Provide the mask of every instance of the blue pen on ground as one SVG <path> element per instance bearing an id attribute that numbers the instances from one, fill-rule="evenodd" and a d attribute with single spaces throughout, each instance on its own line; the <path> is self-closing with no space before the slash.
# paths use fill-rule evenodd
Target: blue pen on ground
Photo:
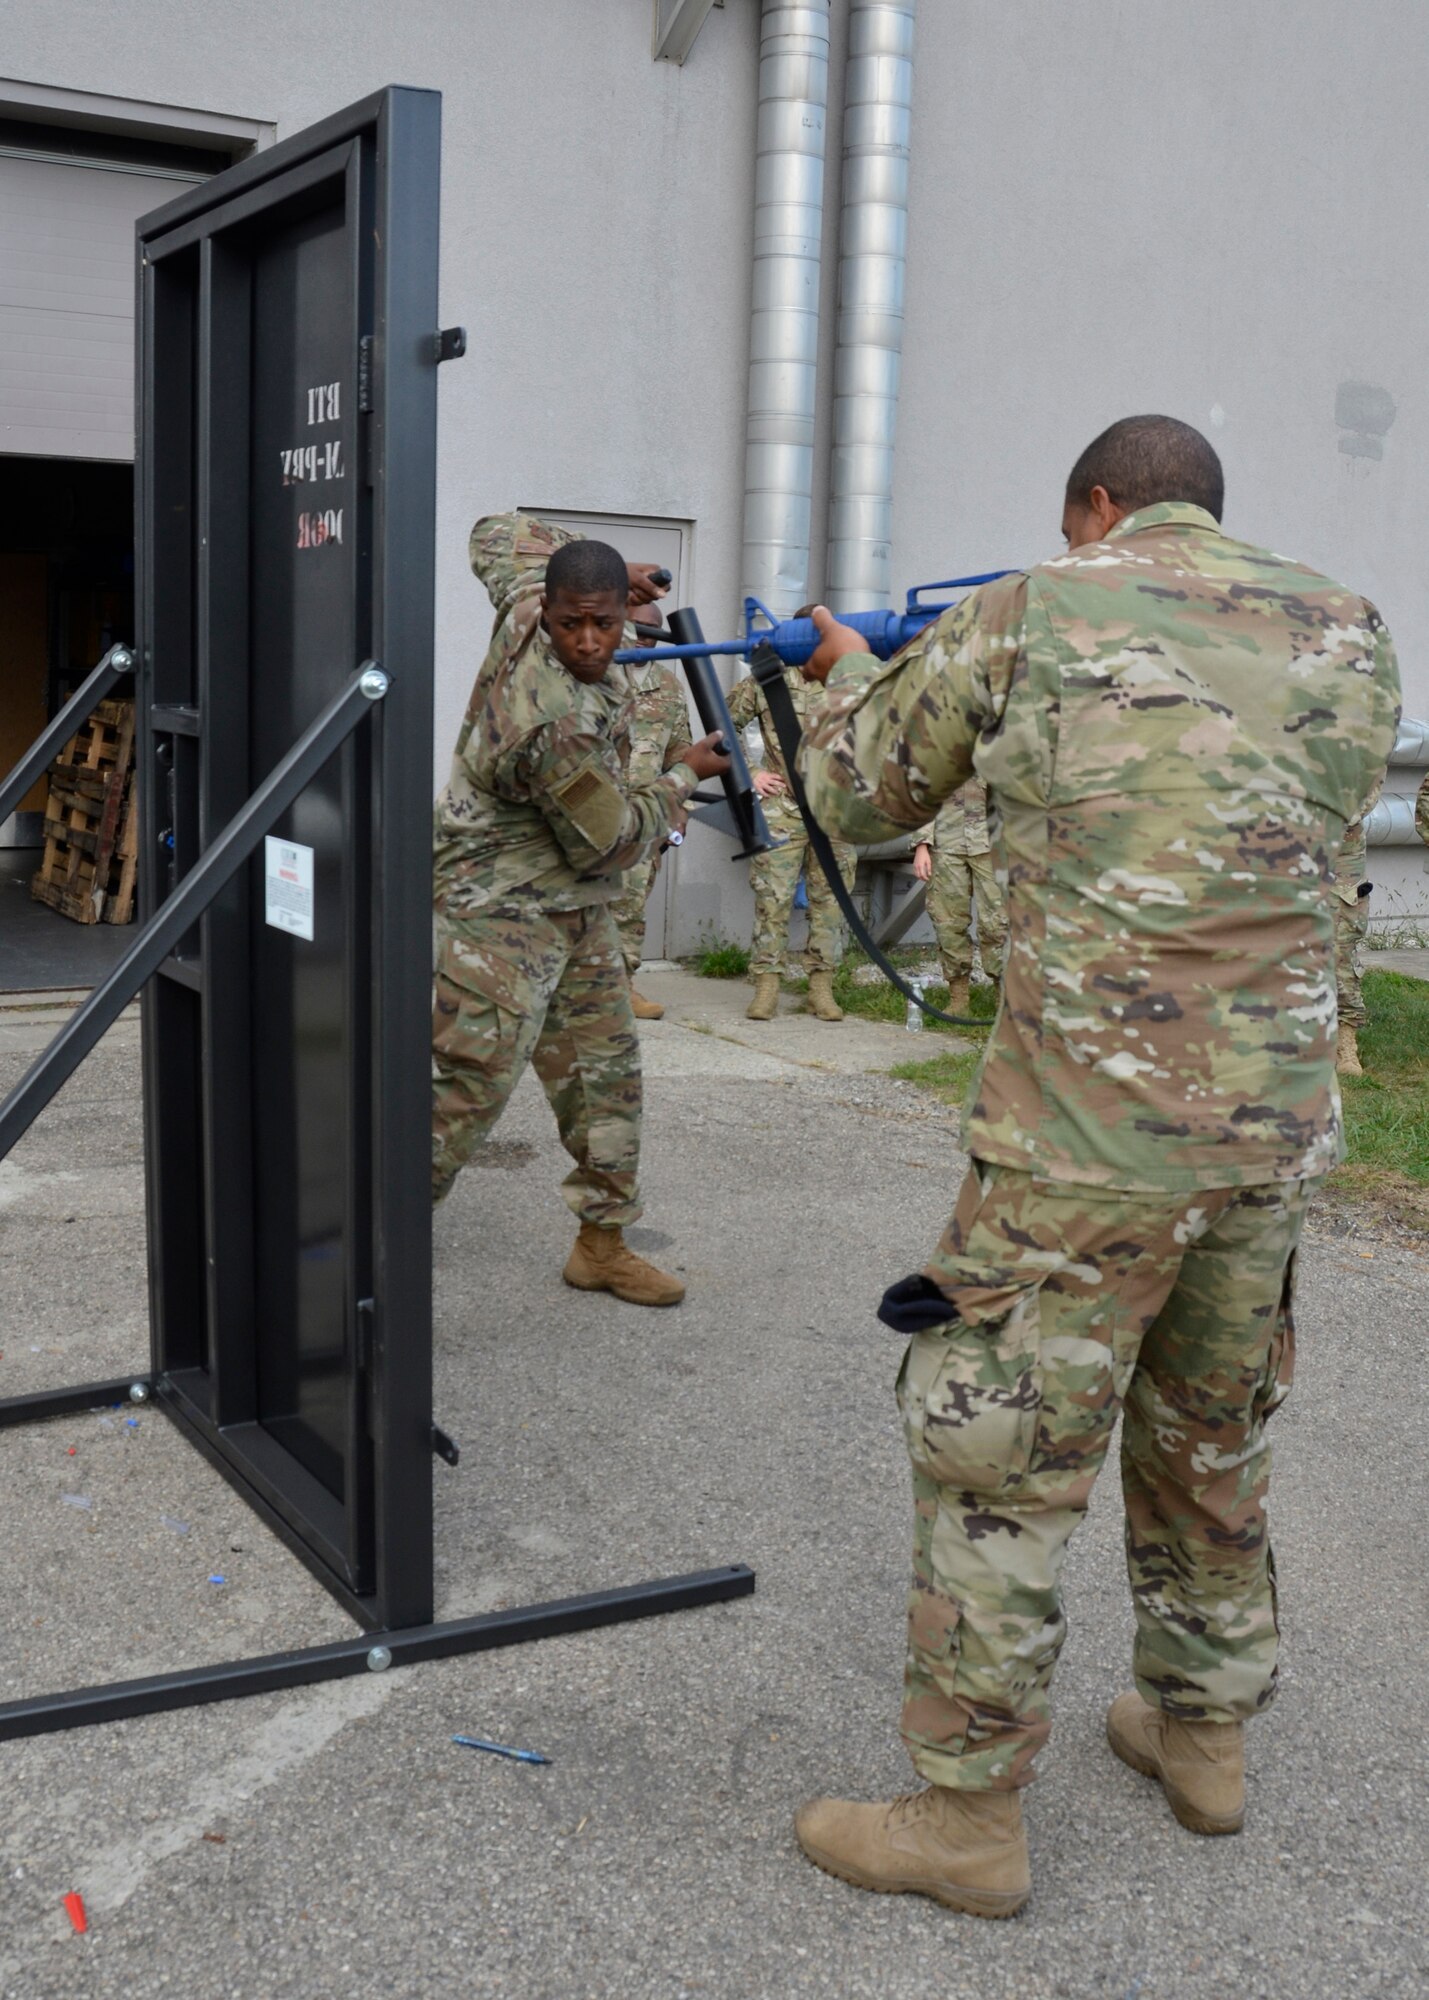
<path id="1" fill-rule="evenodd" d="M 463 1734 L 454 1734 L 451 1740 L 457 1745 L 487 1752 L 509 1759 L 533 1765 L 547 1765 L 552 1761 L 548 1757 L 530 1750 L 508 1747 L 486 1740 Z"/>

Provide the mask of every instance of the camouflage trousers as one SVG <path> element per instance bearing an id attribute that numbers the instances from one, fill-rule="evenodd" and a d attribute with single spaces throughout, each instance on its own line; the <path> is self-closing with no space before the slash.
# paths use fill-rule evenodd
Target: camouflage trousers
<path id="1" fill-rule="evenodd" d="M 629 976 L 633 979 L 639 969 L 643 955 L 646 921 L 646 908 L 663 857 L 658 849 L 655 853 L 625 873 L 620 895 L 609 906 L 618 933 L 622 958 Z"/>
<path id="2" fill-rule="evenodd" d="M 978 940 L 984 969 L 993 980 L 1001 974 L 1007 931 L 1005 906 L 990 854 L 945 853 L 934 847 L 926 905 L 936 933 L 945 980 L 967 979 L 973 962 L 972 915 L 976 899 Z"/>
<path id="3" fill-rule="evenodd" d="M 1368 1016 L 1361 985 L 1362 971 L 1361 953 L 1368 926 L 1368 898 L 1346 901 L 1337 894 L 1334 899 L 1335 954 L 1337 993 L 1337 1014 L 1339 1023 L 1359 1029 L 1367 1023 Z"/>
<path id="4" fill-rule="evenodd" d="M 791 797 L 783 796 L 762 801 L 771 836 L 785 842 L 750 861 L 750 879 L 755 898 L 755 916 L 750 975 L 783 971 L 789 930 L 799 875 L 804 873 L 809 905 L 808 940 L 804 955 L 808 970 L 835 970 L 842 960 L 843 922 L 835 898 L 809 845 L 803 822 Z M 849 844 L 835 842 L 832 847 L 845 885 L 852 888 L 857 864 L 856 849 Z"/>
<path id="5" fill-rule="evenodd" d="M 433 1200 L 440 1200 L 474 1149 L 494 1129 L 528 1060 L 535 1068 L 555 1115 L 562 1142 L 576 1165 L 563 1184 L 565 1198 L 580 1220 L 607 1226 L 632 1224 L 642 1212 L 637 1190 L 642 1098 L 639 1046 L 618 939 L 604 905 L 579 910 L 487 916 L 449 927 L 439 923 L 433 1035 Z"/>
<path id="6" fill-rule="evenodd" d="M 1135 1615 L 1134 1678 L 1143 1698 L 1184 1719 L 1239 1720 L 1266 1706 L 1274 1695 L 1278 1630 L 1265 1508 L 1271 1462 L 1264 1421 L 1289 1391 L 1293 1361 L 1292 1287 L 1295 1249 L 1313 1182 L 1140 1199 L 1035 1182 L 1027 1173 L 973 1162 L 929 1272 L 958 1315 L 912 1337 L 897 1385 L 913 1472 L 915 1529 L 902 1735 L 918 1772 L 935 1784 L 972 1789 L 1012 1789 L 1031 1781 L 1033 1758 L 1050 1731 L 1048 1689 L 1066 1630 L 1058 1582 L 1066 1545 L 1085 1512 L 1120 1410 L 1127 1560 Z"/>

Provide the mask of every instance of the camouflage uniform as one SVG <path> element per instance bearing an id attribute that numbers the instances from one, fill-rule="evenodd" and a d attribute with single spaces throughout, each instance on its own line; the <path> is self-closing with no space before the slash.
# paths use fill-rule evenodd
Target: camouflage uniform
<path id="1" fill-rule="evenodd" d="M 645 667 L 633 666 L 628 669 L 635 691 L 635 706 L 632 718 L 628 784 L 641 787 L 676 764 L 691 743 L 689 716 L 679 680 L 669 668 L 655 662 Z M 632 980 L 640 967 L 644 940 L 646 907 L 662 857 L 658 847 L 626 874 L 620 895 L 611 906 L 627 971 Z"/>
<path id="2" fill-rule="evenodd" d="M 1344 831 L 1382 775 L 1398 722 L 1398 676 L 1391 642 L 1373 606 L 1299 565 L 1228 539 L 1202 509 L 1166 503 L 1127 517 L 1106 540 L 975 591 L 884 668 L 862 655 L 838 661 L 802 753 L 811 802 L 821 821 L 862 842 L 921 826 L 975 768 L 998 798 L 1011 923 L 1002 1004 L 963 1123 L 972 1164 L 948 1232 L 928 1268 L 921 1310 L 885 1299 L 884 1316 L 913 1335 L 899 1380 L 917 1507 L 904 1735 L 917 1769 L 939 1785 L 1001 1790 L 1025 1783 L 1047 1727 L 1047 1690 L 1064 1631 L 1056 1579 L 1120 1409 L 1124 1411 L 1128 1562 L 1137 1622 L 1135 1673 L 1143 1697 L 1182 1718 L 1236 1721 L 1268 1703 L 1275 1685 L 1275 1591 L 1263 1510 L 1270 1463 L 1262 1425 L 1289 1385 L 1294 1250 L 1311 1183 L 1343 1156 L 1335 1051 L 1333 860 Z"/>
<path id="3" fill-rule="evenodd" d="M 790 792 L 760 800 L 771 837 L 778 844 L 750 861 L 750 879 L 756 900 L 750 975 L 782 972 L 788 945 L 788 934 L 799 877 L 804 874 L 809 907 L 805 961 L 809 971 L 836 971 L 843 953 L 843 925 L 837 902 L 809 845 L 803 822 Z M 757 718 L 763 743 L 763 768 L 789 780 L 769 710 L 752 676 L 746 676 L 729 692 L 728 703 L 734 725 L 742 731 Z M 786 678 L 801 727 L 811 707 L 817 705 L 817 692 L 792 668 Z M 834 841 L 833 849 L 845 886 L 852 888 L 858 859 L 853 846 Z"/>
<path id="4" fill-rule="evenodd" d="M 1379 786 L 1362 811 L 1347 827 L 1335 863 L 1335 950 L 1338 1022 L 1359 1030 L 1368 1020 L 1361 985 L 1362 967 L 1361 954 L 1368 927 L 1369 896 L 1359 893 L 1366 882 L 1366 840 L 1364 819 L 1379 796 Z"/>
<path id="5" fill-rule="evenodd" d="M 934 822 L 915 835 L 915 843 L 931 845 L 932 873 L 927 886 L 927 909 L 936 933 L 945 980 L 949 983 L 968 979 L 973 956 L 972 923 L 976 899 L 978 942 L 985 972 L 994 980 L 999 976 L 1006 939 L 1005 906 L 991 856 L 986 787 L 975 778 L 951 797 Z"/>
<path id="6" fill-rule="evenodd" d="M 541 1078 L 575 1168 L 564 1185 L 567 1201 L 582 1221 L 610 1227 L 636 1220 L 641 1088 L 638 1041 L 610 905 L 620 893 L 622 877 L 667 832 L 697 781 L 687 764 L 633 787 L 626 780 L 633 692 L 626 669 L 613 665 L 599 683 L 583 684 L 559 664 L 540 628 L 538 599 L 549 554 L 569 535 L 528 517 L 509 515 L 478 520 L 471 537 L 471 563 L 492 597 L 497 621 L 456 745 L 451 777 L 435 812 L 436 977 L 434 1024 L 433 1195 L 439 1200 L 471 1152 L 495 1125 L 528 1058 Z"/>
<path id="7" fill-rule="evenodd" d="M 1422 780 L 1416 796 L 1415 815 L 1415 828 L 1422 841 L 1429 846 L 1429 772 Z"/>

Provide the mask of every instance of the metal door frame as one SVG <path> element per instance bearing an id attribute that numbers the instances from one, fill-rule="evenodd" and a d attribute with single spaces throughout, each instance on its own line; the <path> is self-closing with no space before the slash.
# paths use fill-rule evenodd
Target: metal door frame
<path id="1" fill-rule="evenodd" d="M 167 885 L 154 865 L 144 871 L 140 930 L 128 952 L 0 1106 L 1 1159 L 141 989 L 152 1344 L 150 1374 L 0 1400 L 0 1429 L 128 1397 L 152 1399 L 367 1631 L 333 1644 L 0 1704 L 0 1741 L 587 1629 L 750 1594 L 755 1574 L 741 1564 L 434 1625 L 432 1450 L 455 1462 L 456 1450 L 431 1421 L 430 896 L 411 893 L 430 878 L 436 365 L 465 351 L 461 330 L 436 328 L 440 95 L 391 87 L 235 167 L 139 221 L 138 388 L 142 442 L 136 470 L 139 751 L 143 851 L 154 860 L 162 833 L 173 839 L 175 864 Z M 243 894 L 238 872 L 302 791 L 339 751 L 371 793 L 370 988 L 358 997 L 370 1071 L 370 1297 L 358 1302 L 353 1371 L 371 1449 L 371 1583 L 358 1586 L 324 1558 L 288 1467 L 275 1468 L 253 1411 L 233 1402 L 225 1372 L 244 1363 L 230 1345 L 244 1305 L 225 1299 L 208 1335 L 211 1287 L 178 1252 L 186 1229 L 207 1244 L 252 1162 L 230 1161 L 224 1188 L 202 1188 L 200 1119 L 247 1129 L 225 1109 L 225 1089 L 247 1087 L 215 1060 L 211 1020 L 226 1007 L 224 952 L 204 949 Z M 227 278 L 222 232 L 341 174 L 365 225 L 356 256 L 370 259 L 369 329 L 359 322 L 359 441 L 352 476 L 370 489 L 369 622 L 357 615 L 362 657 L 271 773 L 236 792 L 212 746 L 239 725 L 235 714 L 202 713 L 166 675 L 168 660 L 192 651 L 191 685 L 201 686 L 214 644 L 249 647 L 245 595 L 212 556 L 217 537 L 237 531 L 241 498 L 208 476 L 215 443 L 242 418 L 213 394 L 213 344 L 245 336 L 212 307 Z M 171 334 L 154 301 L 170 258 L 198 259 L 197 323 Z M 187 825 L 165 820 L 159 751 L 200 764 L 201 804 Z M 47 751 L 61 719 L 74 724 L 126 662 L 116 651 L 11 775 L 13 780 Z M 218 1409 L 201 1394 L 208 1337 L 219 1343 Z M 154 412 L 168 398 L 165 450 L 154 451 Z"/>

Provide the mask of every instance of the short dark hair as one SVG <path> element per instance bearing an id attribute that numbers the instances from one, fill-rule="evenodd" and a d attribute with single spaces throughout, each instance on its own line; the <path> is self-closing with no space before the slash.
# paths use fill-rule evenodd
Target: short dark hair
<path id="1" fill-rule="evenodd" d="M 629 575 L 626 562 L 616 549 L 598 540 L 580 539 L 563 545 L 554 552 L 548 562 L 545 575 L 545 591 L 548 599 L 562 592 L 574 596 L 613 593 L 624 603 L 629 592 Z"/>
<path id="2" fill-rule="evenodd" d="M 1224 475 L 1219 457 L 1205 437 L 1190 425 L 1165 415 L 1142 415 L 1122 419 L 1108 427 L 1084 450 L 1069 475 L 1065 497 L 1073 505 L 1088 506 L 1093 487 L 1102 486 L 1115 504 L 1130 512 L 1162 502 L 1183 502 L 1205 508 L 1219 523 L 1224 505 Z"/>

